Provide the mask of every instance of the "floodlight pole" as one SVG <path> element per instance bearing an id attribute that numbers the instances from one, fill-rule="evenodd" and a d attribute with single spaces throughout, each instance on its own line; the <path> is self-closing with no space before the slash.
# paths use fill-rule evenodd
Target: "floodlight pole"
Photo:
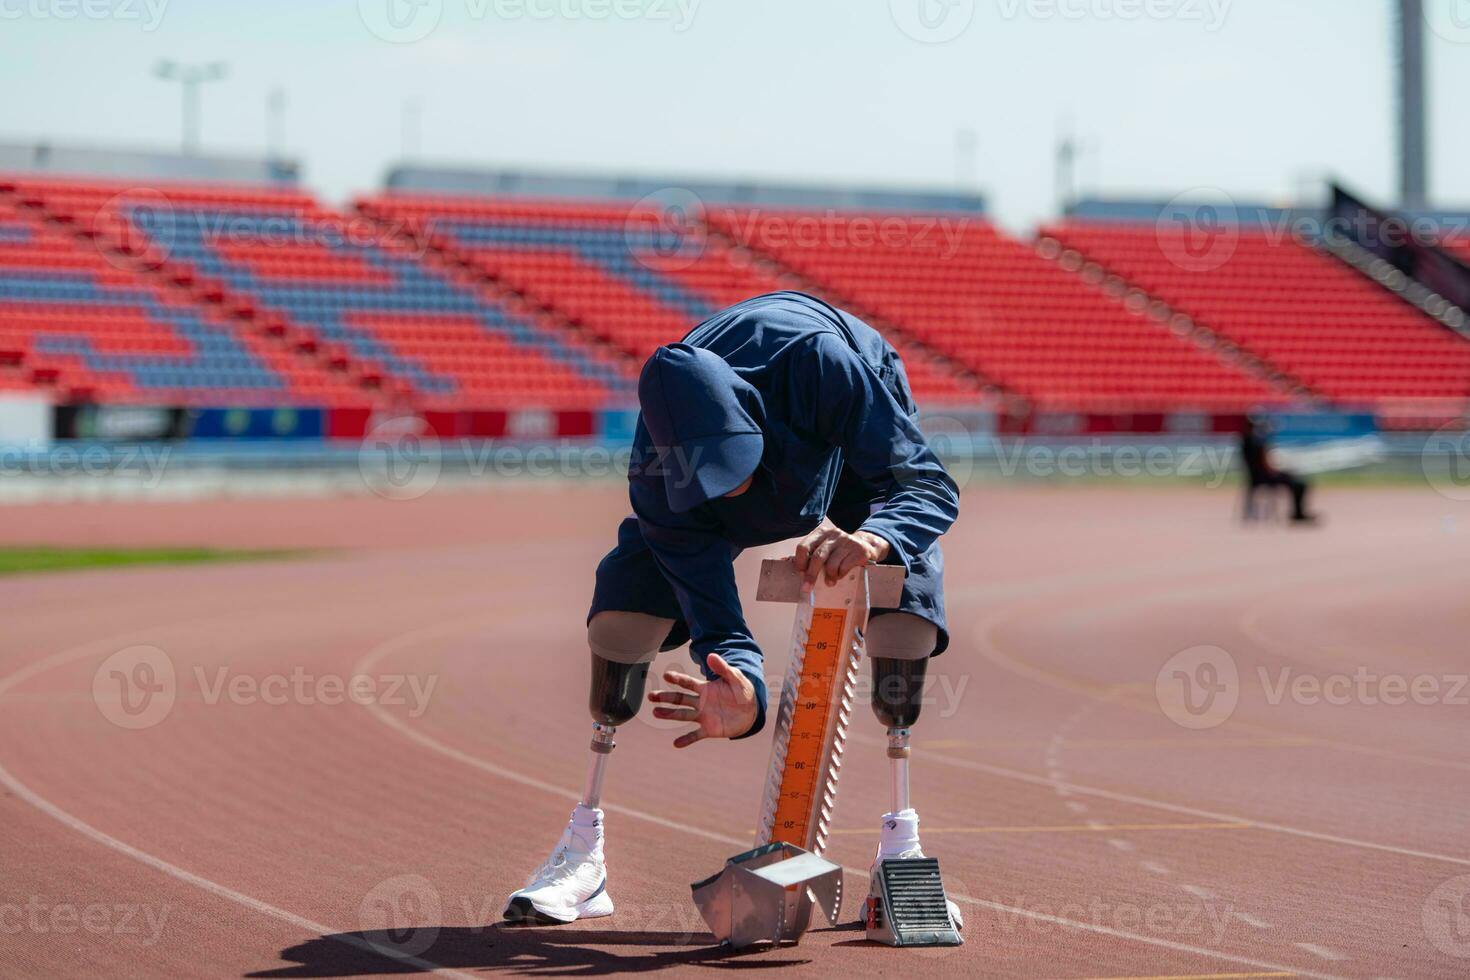
<path id="1" fill-rule="evenodd" d="M 1421 207 L 1426 204 L 1429 190 L 1427 117 L 1426 102 L 1425 25 L 1423 0 L 1400 0 L 1398 14 L 1398 77 L 1400 197 L 1402 206 Z"/>
<path id="2" fill-rule="evenodd" d="M 284 88 L 275 87 L 268 97 L 267 108 L 268 123 L 267 128 L 267 158 L 273 161 L 285 159 L 287 96 Z"/>
<path id="3" fill-rule="evenodd" d="M 187 156 L 197 155 L 199 150 L 201 123 L 200 88 L 202 84 L 223 79 L 227 71 L 225 63 L 215 62 L 198 65 L 186 65 L 171 61 L 162 61 L 155 68 L 154 76 L 162 80 L 179 82 L 182 93 L 182 153 Z"/>

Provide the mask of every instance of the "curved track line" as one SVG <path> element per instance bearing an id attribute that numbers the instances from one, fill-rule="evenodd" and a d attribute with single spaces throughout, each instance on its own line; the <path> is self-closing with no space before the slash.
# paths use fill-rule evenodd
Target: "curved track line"
<path id="1" fill-rule="evenodd" d="M 90 825 L 37 794 L 0 764 L 0 784 L 42 813 L 90 840 L 177 880 L 252 911 L 284 922 L 304 931 L 389 960 L 410 965 L 422 971 L 460 980 L 479 980 L 475 975 L 453 970 L 415 956 L 401 956 L 381 949 L 364 939 L 277 907 L 180 867 L 118 839 Z M 156 639 L 160 633 L 230 620 L 232 615 L 158 625 L 148 630 L 131 632 L 73 647 L 31 664 L 0 679 L 0 699 L 12 688 L 26 680 L 56 667 L 102 653 L 129 642 Z"/>
<path id="2" fill-rule="evenodd" d="M 1054 925 L 1263 970 L 1281 971 L 1315 980 L 1347 980 L 1341 977 L 1231 954 L 1165 939 L 1118 930 L 1096 924 L 1064 918 L 961 894 L 950 894 L 953 900 L 1006 915 L 1017 916 Z M 374 702 L 367 705 L 370 714 L 417 745 L 489 774 L 575 801 L 580 798 L 580 791 L 546 782 L 459 750 L 411 727 Z M 482 617 L 471 617 L 464 620 L 445 622 L 409 632 L 383 642 L 366 654 L 355 666 L 354 673 L 368 673 L 390 654 L 409 648 L 425 640 L 452 634 Z M 750 845 L 748 840 L 682 824 L 633 808 L 603 803 L 604 809 L 663 827 L 722 842 L 742 849 Z M 844 866 L 843 871 L 865 878 L 869 870 Z"/>
<path id="3" fill-rule="evenodd" d="M 1075 793 L 1197 817 L 1207 820 L 1248 824 L 1253 829 L 1264 830 L 1334 844 L 1465 866 L 1470 866 L 1469 859 L 1343 837 L 1254 819 L 1249 817 L 1202 809 L 1071 782 L 1058 782 L 1039 775 L 945 755 L 928 750 L 923 753 L 926 759 L 955 767 L 1051 788 L 1059 787 Z M 850 736 L 851 740 L 876 745 L 887 744 L 867 736 Z"/>
<path id="4" fill-rule="evenodd" d="M 986 659 L 1016 675 L 1043 685 L 1098 701 L 1118 685 L 1105 685 L 1046 670 L 1004 652 L 994 639 L 994 632 L 1016 616 L 1010 611 L 995 613 L 981 621 L 975 630 L 974 636 L 981 653 Z M 1470 765 L 1461 762 L 1379 748 L 1315 735 L 1305 735 L 1241 720 L 1234 720 L 1231 724 L 1251 731 L 1275 737 L 1296 739 L 1320 747 L 1440 768 L 1467 769 Z M 1138 702 L 1119 697 L 1114 703 L 1132 710 L 1154 715 L 1156 708 L 1151 701 Z M 1163 594 L 1167 596 L 1195 590 L 1178 588 Z M 1358 572 L 1348 578 L 1363 574 L 1383 574 L 1379 568 L 1369 573 Z M 1059 594 L 1064 589 L 1046 589 L 1046 593 Z M 1110 581 L 1105 575 L 1098 575 L 1097 581 Z M 1215 569 L 1195 569 L 1208 573 Z M 1241 589 L 1238 585 L 1227 588 Z"/>

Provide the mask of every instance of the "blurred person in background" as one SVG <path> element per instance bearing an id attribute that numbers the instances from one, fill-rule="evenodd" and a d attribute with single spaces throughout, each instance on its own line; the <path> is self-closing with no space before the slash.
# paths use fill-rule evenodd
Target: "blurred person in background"
<path id="1" fill-rule="evenodd" d="M 1288 489 L 1292 498 L 1292 522 L 1302 524 L 1314 523 L 1318 517 L 1306 510 L 1306 499 L 1310 491 L 1310 485 L 1298 475 L 1276 467 L 1270 459 L 1269 428 L 1264 422 L 1253 416 L 1247 416 L 1243 422 L 1240 438 L 1240 454 L 1247 478 L 1246 517 L 1252 520 L 1256 515 L 1255 505 L 1260 491 L 1280 487 Z"/>

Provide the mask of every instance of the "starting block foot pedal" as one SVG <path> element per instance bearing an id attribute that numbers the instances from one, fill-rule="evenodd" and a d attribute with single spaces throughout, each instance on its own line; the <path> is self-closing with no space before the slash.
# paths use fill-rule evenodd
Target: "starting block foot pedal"
<path id="1" fill-rule="evenodd" d="M 808 928 L 814 906 L 831 925 L 836 923 L 842 895 L 842 867 L 788 843 L 776 842 L 733 856 L 719 873 L 691 886 L 695 903 L 716 940 L 738 950 L 762 942 L 778 944 L 798 941 Z"/>
<path id="2" fill-rule="evenodd" d="M 950 914 L 937 860 L 932 858 L 885 859 L 874 873 L 870 895 L 865 907 L 867 939 L 892 946 L 940 946 L 959 945 L 964 942 Z"/>

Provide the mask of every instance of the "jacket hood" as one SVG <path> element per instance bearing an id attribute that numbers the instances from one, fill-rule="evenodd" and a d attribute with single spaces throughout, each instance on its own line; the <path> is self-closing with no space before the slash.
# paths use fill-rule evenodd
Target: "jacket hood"
<path id="1" fill-rule="evenodd" d="M 755 472 L 764 450 L 762 430 L 742 404 L 742 399 L 755 393 L 718 354 L 682 343 L 660 347 L 648 360 L 640 376 L 638 390 L 644 425 L 662 471 L 670 509 L 679 514 L 734 490 Z"/>

